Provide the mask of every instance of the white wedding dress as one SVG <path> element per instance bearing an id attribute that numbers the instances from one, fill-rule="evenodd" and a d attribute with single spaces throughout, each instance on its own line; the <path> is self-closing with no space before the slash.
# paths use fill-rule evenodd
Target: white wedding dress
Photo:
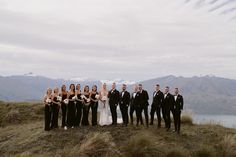
<path id="1" fill-rule="evenodd" d="M 105 92 L 101 91 L 101 97 L 103 100 L 107 100 L 105 101 L 103 101 L 99 100 L 100 115 L 99 124 L 100 126 L 109 125 L 112 123 L 112 118 L 110 114 L 108 99 L 107 92 Z"/>

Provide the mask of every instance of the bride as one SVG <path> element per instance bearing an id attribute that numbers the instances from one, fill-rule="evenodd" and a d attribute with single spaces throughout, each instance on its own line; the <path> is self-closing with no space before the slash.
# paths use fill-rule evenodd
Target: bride
<path id="1" fill-rule="evenodd" d="M 101 108 L 100 113 L 99 125 L 103 126 L 106 125 L 110 125 L 112 122 L 111 116 L 109 116 L 109 109 L 108 96 L 108 92 L 107 87 L 105 82 L 102 86 L 102 88 L 100 92 L 99 108 Z"/>

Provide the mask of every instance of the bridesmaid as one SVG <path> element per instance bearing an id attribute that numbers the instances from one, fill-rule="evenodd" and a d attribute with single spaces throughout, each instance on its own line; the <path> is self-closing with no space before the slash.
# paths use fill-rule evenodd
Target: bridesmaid
<path id="1" fill-rule="evenodd" d="M 83 99 L 81 97 L 82 93 L 81 95 L 81 88 L 80 84 L 77 84 L 76 87 L 76 97 L 77 95 L 76 104 L 76 111 L 75 122 L 75 126 L 78 127 L 80 126 L 82 114 L 83 103 Z"/>
<path id="2" fill-rule="evenodd" d="M 52 89 L 50 88 L 48 88 L 45 95 L 43 100 L 45 107 L 45 126 L 44 130 L 47 131 L 51 130 L 50 129 L 51 121 L 51 111 L 52 95 Z"/>
<path id="3" fill-rule="evenodd" d="M 61 105 L 60 103 L 61 101 L 59 95 L 59 88 L 55 88 L 54 91 L 54 93 L 52 97 L 52 122 L 51 127 L 52 129 L 57 128 L 58 128 L 58 120 L 60 105 Z"/>
<path id="4" fill-rule="evenodd" d="M 97 91 L 97 86 L 95 85 L 93 85 L 92 90 L 90 94 L 91 106 L 90 104 L 92 111 L 92 126 L 96 126 L 97 124 L 97 111 L 98 107 L 99 93 Z"/>
<path id="5" fill-rule="evenodd" d="M 83 103 L 83 112 L 82 125 L 87 126 L 89 125 L 88 117 L 89 115 L 90 105 L 90 101 L 89 97 L 90 97 L 89 87 L 87 84 L 84 88 L 83 99 L 84 100 Z"/>
<path id="6" fill-rule="evenodd" d="M 61 90 L 60 96 L 62 97 L 61 109 L 62 111 L 62 128 L 64 128 L 64 130 L 67 130 L 66 122 L 66 118 L 67 106 L 64 102 L 65 99 L 67 99 L 67 95 L 68 93 L 66 89 L 66 85 L 62 85 Z"/>
<path id="7" fill-rule="evenodd" d="M 67 114 L 67 127 L 74 128 L 75 114 L 75 98 L 74 100 L 75 94 L 75 85 L 73 84 L 71 84 L 69 88 L 70 88 L 70 91 L 68 93 L 67 98 L 69 101 L 67 109 L 68 109 Z"/>

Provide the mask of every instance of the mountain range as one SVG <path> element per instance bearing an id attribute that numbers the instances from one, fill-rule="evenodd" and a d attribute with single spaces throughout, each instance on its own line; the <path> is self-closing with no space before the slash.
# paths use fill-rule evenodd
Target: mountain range
<path id="1" fill-rule="evenodd" d="M 150 99 L 150 103 L 151 105 L 153 91 L 155 88 L 155 84 L 160 84 L 162 91 L 166 85 L 171 88 L 171 93 L 173 93 L 173 88 L 178 87 L 181 93 L 184 97 L 185 103 L 184 109 L 192 112 L 198 114 L 229 114 L 236 115 L 236 80 L 218 77 L 214 76 L 188 77 L 178 77 L 170 75 L 168 76 L 142 81 L 139 83 L 142 83 L 144 88 L 148 91 Z M 17 76 L 0 76 L 0 100 L 5 101 L 36 101 L 41 100 L 45 92 L 48 87 L 54 88 L 55 87 L 59 87 L 63 84 L 69 85 L 71 83 L 75 84 L 80 83 L 82 86 L 87 85 L 92 86 L 90 85 L 96 84 L 100 89 L 102 82 L 106 82 L 109 84 L 114 80 L 103 80 L 81 79 L 53 79 L 41 76 L 33 75 L 19 75 Z M 136 83 L 133 81 L 128 81 L 120 79 L 116 79 L 117 85 L 119 90 L 122 83 L 128 83 L 128 90 L 132 93 L 132 84 Z"/>

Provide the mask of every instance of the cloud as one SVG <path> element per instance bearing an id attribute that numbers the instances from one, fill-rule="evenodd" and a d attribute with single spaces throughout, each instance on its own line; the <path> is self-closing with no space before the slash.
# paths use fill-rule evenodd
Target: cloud
<path id="1" fill-rule="evenodd" d="M 28 0 L 18 1 L 14 0 L 12 1 L 0 0 L 0 66 L 5 68 L 0 68 L 0 75 L 23 74 L 31 71 L 37 74 L 51 77 L 70 78 L 84 77 L 102 79 L 109 79 L 122 78 L 136 81 L 148 78 L 172 74 L 188 76 L 206 74 L 213 74 L 227 77 L 236 78 L 236 75 L 231 72 L 235 70 L 235 53 L 236 21 L 232 19 L 236 14 L 233 9 L 236 5 L 235 1 L 219 0 L 191 1 L 179 0 L 175 1 L 165 0 L 150 0 L 146 1 L 136 0 L 122 0 L 118 1 L 102 0 L 101 1 L 91 0 L 84 1 L 80 0 L 71 0 L 70 2 L 63 0 L 53 0 L 49 1 L 45 0 L 32 1 Z"/>

